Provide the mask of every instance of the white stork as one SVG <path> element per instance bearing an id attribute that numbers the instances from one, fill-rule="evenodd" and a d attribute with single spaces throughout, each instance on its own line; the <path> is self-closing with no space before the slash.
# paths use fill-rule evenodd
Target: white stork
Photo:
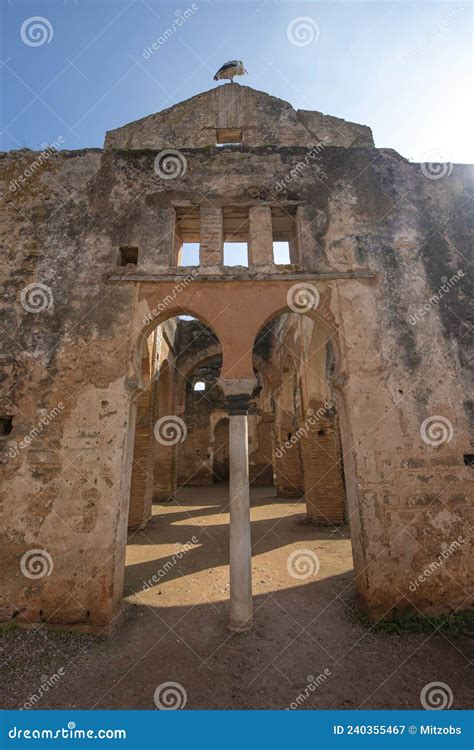
<path id="1" fill-rule="evenodd" d="M 221 66 L 214 76 L 214 80 L 226 79 L 230 79 L 232 83 L 234 76 L 241 76 L 247 74 L 247 72 L 241 60 L 233 60 L 225 63 Z"/>

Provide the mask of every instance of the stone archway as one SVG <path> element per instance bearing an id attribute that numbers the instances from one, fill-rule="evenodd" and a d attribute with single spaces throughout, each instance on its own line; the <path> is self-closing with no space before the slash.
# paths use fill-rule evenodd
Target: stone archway
<path id="1" fill-rule="evenodd" d="M 247 415 L 251 396 L 257 384 L 252 357 L 254 342 L 261 325 L 283 312 L 289 312 L 288 299 L 293 285 L 280 281 L 262 281 L 249 285 L 229 282 L 224 289 L 210 282 L 200 282 L 187 288 L 183 293 L 181 300 L 183 307 L 156 315 L 158 319 L 168 317 L 173 313 L 184 314 L 199 318 L 209 326 L 213 325 L 222 350 L 222 368 L 220 382 L 228 401 L 230 469 L 229 503 L 230 507 L 230 528 L 231 628 L 237 630 L 246 630 L 252 624 L 250 522 L 249 517 L 249 482 L 248 427 Z M 142 332 L 142 340 L 156 321 L 154 309 L 156 289 L 144 285 L 141 298 L 151 319 Z M 311 317 L 322 320 L 325 327 L 330 327 L 326 317 L 319 311 L 311 310 Z M 328 310 L 330 293 L 326 288 L 325 304 Z M 245 325 L 236 326 L 235 321 L 245 319 Z M 210 350 L 199 355 L 211 356 L 214 351 Z"/>

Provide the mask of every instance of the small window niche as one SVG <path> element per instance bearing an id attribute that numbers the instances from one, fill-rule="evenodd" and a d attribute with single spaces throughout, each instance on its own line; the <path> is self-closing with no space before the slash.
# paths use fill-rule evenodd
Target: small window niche
<path id="1" fill-rule="evenodd" d="M 474 453 L 470 453 L 468 454 L 464 454 L 463 458 L 464 462 L 464 465 L 471 468 L 474 468 Z"/>
<path id="2" fill-rule="evenodd" d="M 204 381 L 200 380 L 196 380 L 193 385 L 193 391 L 198 392 L 202 392 L 206 390 L 206 385 Z"/>
<path id="3" fill-rule="evenodd" d="M 272 228 L 273 250 L 273 261 L 275 265 L 287 265 L 297 263 L 296 215 L 296 206 L 281 206 L 272 208 Z"/>
<path id="4" fill-rule="evenodd" d="M 194 267 L 200 264 L 200 209 L 192 206 L 176 207 L 175 242 L 173 265 L 177 266 Z"/>
<path id="5" fill-rule="evenodd" d="M 119 266 L 124 267 L 128 265 L 138 265 L 138 247 L 120 247 L 119 258 Z"/>
<path id="6" fill-rule="evenodd" d="M 242 129 L 236 128 L 217 128 L 216 131 L 216 144 L 218 147 L 229 146 L 237 146 L 242 145 Z"/>
<path id="7" fill-rule="evenodd" d="M 13 429 L 13 417 L 9 415 L 0 415 L 0 439 L 5 439 L 9 436 Z"/>

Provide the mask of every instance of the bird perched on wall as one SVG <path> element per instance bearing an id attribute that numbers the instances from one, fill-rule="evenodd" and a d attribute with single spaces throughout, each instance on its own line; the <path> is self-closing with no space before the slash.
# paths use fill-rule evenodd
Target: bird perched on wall
<path id="1" fill-rule="evenodd" d="M 241 76 L 247 74 L 247 72 L 241 60 L 233 60 L 225 63 L 221 66 L 214 76 L 214 80 L 226 79 L 230 79 L 232 83 L 234 76 Z"/>

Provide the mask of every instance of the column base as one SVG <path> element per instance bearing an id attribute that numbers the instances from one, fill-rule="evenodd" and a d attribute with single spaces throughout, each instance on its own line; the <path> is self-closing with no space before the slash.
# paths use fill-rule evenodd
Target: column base
<path id="1" fill-rule="evenodd" d="M 250 620 L 244 623 L 235 623 L 229 622 L 228 628 L 231 632 L 240 633 L 247 632 L 252 629 L 253 625 L 253 620 Z"/>

